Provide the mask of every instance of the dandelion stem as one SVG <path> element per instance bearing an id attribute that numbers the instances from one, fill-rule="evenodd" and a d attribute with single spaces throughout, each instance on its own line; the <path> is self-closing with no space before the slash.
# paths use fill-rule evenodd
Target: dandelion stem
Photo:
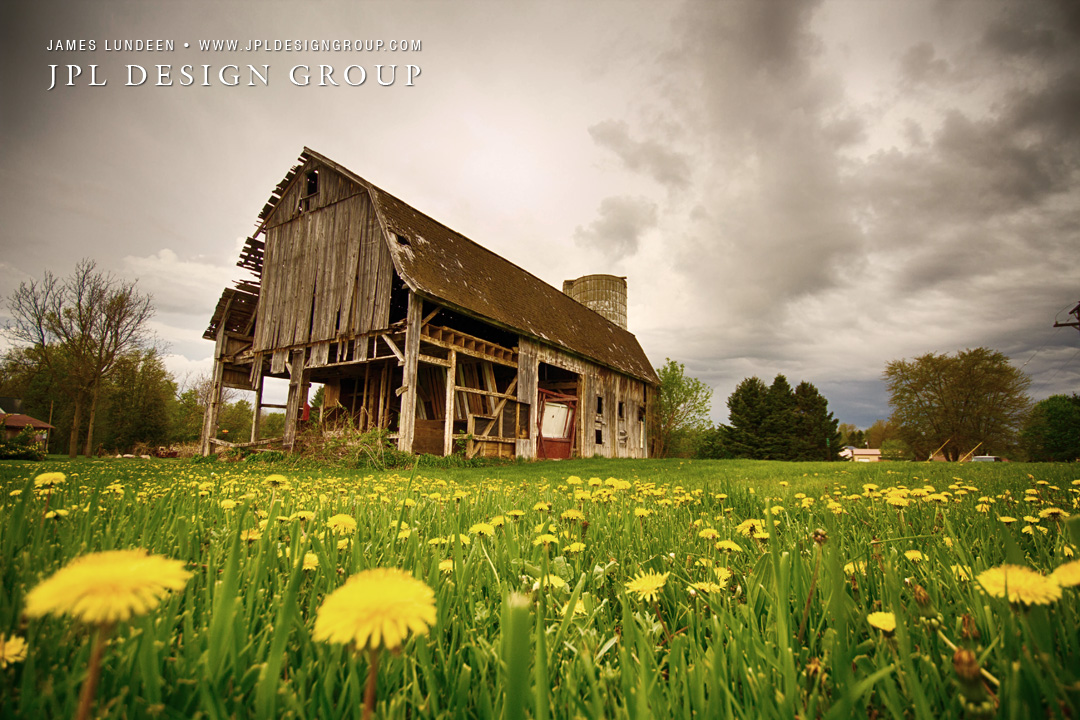
<path id="1" fill-rule="evenodd" d="M 653 603 L 653 609 L 663 629 L 665 636 L 665 643 L 671 642 L 672 636 L 663 618 L 657 601 L 654 598 Z"/>
<path id="2" fill-rule="evenodd" d="M 379 648 L 369 648 L 369 666 L 364 698 L 363 720 L 369 720 L 373 716 L 376 701 L 377 679 L 379 659 Z"/>
<path id="3" fill-rule="evenodd" d="M 1000 687 L 1000 681 L 994 676 L 983 668 L 980 668 L 980 673 L 982 677 L 994 685 L 997 689 Z M 939 628 L 937 632 L 940 639 L 948 646 L 951 651 L 956 652 L 958 648 Z"/>
<path id="4" fill-rule="evenodd" d="M 821 560 L 821 547 L 817 546 L 816 560 L 810 583 L 810 587 L 807 596 L 797 636 L 800 645 L 802 644 L 806 627 L 812 599 L 815 591 Z"/>
<path id="5" fill-rule="evenodd" d="M 98 626 L 94 639 L 89 662 L 87 676 L 82 687 L 76 716 L 77 720 L 88 720 L 91 716 L 91 711 L 101 673 L 101 663 L 106 639 L 112 628 L 111 623 L 104 623 Z"/>

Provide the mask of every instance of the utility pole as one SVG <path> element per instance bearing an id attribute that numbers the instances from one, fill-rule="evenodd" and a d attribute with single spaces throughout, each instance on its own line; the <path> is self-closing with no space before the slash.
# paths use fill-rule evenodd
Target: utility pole
<path id="1" fill-rule="evenodd" d="M 1073 327 L 1080 330 L 1080 302 L 1068 313 L 1076 319 L 1075 321 L 1062 323 L 1058 322 L 1054 322 L 1054 327 Z"/>

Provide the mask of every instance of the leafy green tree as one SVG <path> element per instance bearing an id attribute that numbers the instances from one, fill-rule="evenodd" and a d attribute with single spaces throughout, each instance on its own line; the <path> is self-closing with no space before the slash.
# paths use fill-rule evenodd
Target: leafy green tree
<path id="1" fill-rule="evenodd" d="M 1073 462 L 1080 458 L 1080 395 L 1074 394 L 1070 396 L 1062 395 L 1055 395 L 1038 402 L 1034 407 L 1021 433 L 1023 446 L 1031 461 Z"/>
<path id="2" fill-rule="evenodd" d="M 768 412 L 766 400 L 769 389 L 757 376 L 742 380 L 727 400 L 729 415 L 728 425 L 724 426 L 722 434 L 724 447 L 735 457 L 754 459 L 764 459 L 765 453 L 763 427 Z"/>
<path id="3" fill-rule="evenodd" d="M 694 458 L 707 459 L 727 459 L 733 457 L 726 445 L 724 439 L 724 429 L 722 425 L 717 425 L 708 428 L 702 431 L 694 453 Z"/>
<path id="4" fill-rule="evenodd" d="M 1010 365 L 1007 357 L 999 352 L 982 347 L 958 352 L 955 356 L 931 353 L 912 359 L 889 362 L 884 373 L 893 409 L 892 421 L 900 427 L 902 438 L 919 457 L 927 457 L 943 444 L 947 459 L 954 460 L 980 443 L 980 451 L 1001 453 L 1014 445 L 1030 407 L 1026 391 L 1031 381 L 1022 371 Z"/>
<path id="5" fill-rule="evenodd" d="M 895 437 L 884 440 L 880 446 L 882 460 L 914 460 L 915 457 L 909 446 L 901 438 Z"/>
<path id="6" fill-rule="evenodd" d="M 127 354 L 118 363 L 105 391 L 105 401 L 100 433 L 96 434 L 95 442 L 108 450 L 131 451 L 138 443 L 155 446 L 168 444 L 172 433 L 171 425 L 174 414 L 172 408 L 176 401 L 176 383 L 165 368 L 161 358 L 154 349 Z"/>
<path id="7" fill-rule="evenodd" d="M 219 414 L 219 432 L 230 442 L 246 442 L 250 441 L 251 426 L 253 415 L 253 407 L 247 399 L 242 398 L 234 402 L 223 405 Z"/>
<path id="8" fill-rule="evenodd" d="M 282 412 L 269 412 L 263 411 L 259 428 L 260 432 L 260 439 L 279 438 L 283 436 L 285 423 L 285 414 Z"/>
<path id="9" fill-rule="evenodd" d="M 679 436 L 692 431 L 701 430 L 709 426 L 708 416 L 711 408 L 712 389 L 699 380 L 685 375 L 685 365 L 667 358 L 663 367 L 656 369 L 660 379 L 660 385 L 653 425 L 656 433 L 654 450 L 657 457 L 667 457 L 679 440 Z"/>
<path id="10" fill-rule="evenodd" d="M 135 282 L 123 282 L 108 274 L 97 271 L 95 261 L 84 259 L 78 263 L 72 275 L 62 280 L 47 272 L 42 280 L 25 282 L 7 299 L 12 319 L 5 328 L 8 337 L 27 352 L 41 372 L 47 373 L 54 384 L 62 388 L 72 400 L 69 455 L 74 458 L 78 453 L 84 415 L 87 421 L 85 455 L 92 452 L 96 416 L 104 385 L 114 371 L 120 358 L 133 350 L 145 347 L 148 342 L 148 322 L 154 313 L 150 297 L 137 291 Z"/>
<path id="11" fill-rule="evenodd" d="M 883 449 L 886 441 L 900 439 L 901 434 L 899 426 L 891 420 L 877 419 L 865 432 L 865 438 L 866 446 L 870 448 Z"/>
<path id="12" fill-rule="evenodd" d="M 838 431 L 841 437 L 840 440 L 841 447 L 848 446 L 852 446 L 860 448 L 866 447 L 866 433 L 850 423 L 840 423 L 838 426 Z"/>

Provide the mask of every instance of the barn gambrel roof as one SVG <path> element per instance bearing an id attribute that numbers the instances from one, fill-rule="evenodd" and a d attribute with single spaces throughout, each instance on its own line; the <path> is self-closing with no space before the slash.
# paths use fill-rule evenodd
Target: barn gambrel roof
<path id="1" fill-rule="evenodd" d="M 568 351 L 654 385 L 660 380 L 634 335 L 525 270 L 426 215 L 344 167 L 305 147 L 299 162 L 278 186 L 260 215 L 261 221 L 269 218 L 280 198 L 301 173 L 314 163 L 328 168 L 366 189 L 378 216 L 397 273 L 413 292 L 432 301 L 449 306 L 516 333 Z M 250 322 L 251 284 L 224 292 L 205 336 L 212 339 L 219 324 L 224 321 L 230 330 Z M 260 275 L 263 244 L 258 239 L 262 226 L 246 244 L 238 264 Z M 229 309 L 230 305 L 243 308 L 242 319 Z"/>

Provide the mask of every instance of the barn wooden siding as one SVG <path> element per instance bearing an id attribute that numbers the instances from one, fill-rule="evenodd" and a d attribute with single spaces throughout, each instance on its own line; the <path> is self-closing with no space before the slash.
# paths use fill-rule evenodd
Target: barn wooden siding
<path id="1" fill-rule="evenodd" d="M 297 439 L 299 417 L 312 382 L 323 383 L 325 418 L 346 420 L 359 430 L 388 429 L 401 450 L 447 455 L 460 448 L 468 456 L 536 458 L 538 453 L 540 389 L 577 397 L 572 456 L 646 457 L 645 409 L 657 378 L 633 336 L 515 266 L 421 214 L 329 160 L 305 148 L 301 161 L 276 188 L 237 264 L 257 274 L 258 282 L 244 281 L 224 291 L 204 337 L 215 340 L 214 393 L 204 421 L 202 448 L 208 454 L 214 445 L 257 445 L 259 415 L 263 408 L 282 408 L 287 414 L 283 447 L 292 448 Z M 217 439 L 217 418 L 223 386 L 255 391 L 255 419 L 249 444 Z M 264 377 L 288 379 L 288 399 L 284 407 L 262 403 Z M 579 347 L 577 351 L 559 344 L 566 339 Z"/>

